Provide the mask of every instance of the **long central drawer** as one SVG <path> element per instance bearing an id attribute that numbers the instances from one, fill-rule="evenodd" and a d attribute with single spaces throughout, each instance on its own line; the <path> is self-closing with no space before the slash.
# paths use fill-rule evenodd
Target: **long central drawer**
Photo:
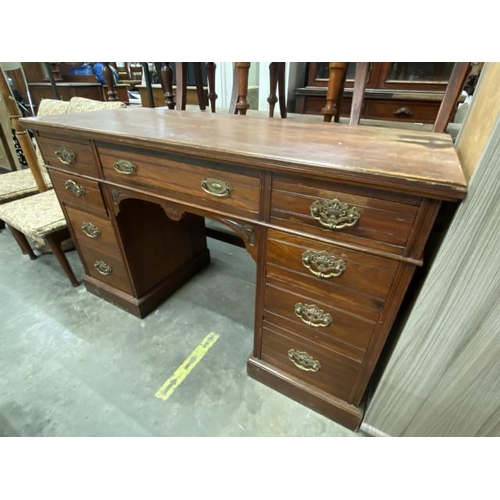
<path id="1" fill-rule="evenodd" d="M 260 188 L 260 179 L 257 174 L 251 175 L 241 172 L 238 168 L 231 169 L 227 166 L 220 170 L 199 165 L 186 163 L 177 157 L 172 156 L 147 154 L 127 149 L 117 149 L 97 145 L 98 152 L 103 171 L 104 179 L 121 184 L 145 188 L 161 193 L 170 194 L 177 199 L 210 208 L 242 215 L 249 218 L 257 219 L 259 212 Z"/>

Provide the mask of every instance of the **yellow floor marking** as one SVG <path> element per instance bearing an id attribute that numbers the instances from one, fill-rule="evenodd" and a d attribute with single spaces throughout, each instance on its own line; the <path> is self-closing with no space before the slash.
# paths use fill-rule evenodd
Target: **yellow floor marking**
<path id="1" fill-rule="evenodd" d="M 182 382 L 219 338 L 218 334 L 211 331 L 203 340 L 184 361 L 177 369 L 174 373 L 163 385 L 156 393 L 154 396 L 165 401 L 171 396 L 176 389 Z"/>

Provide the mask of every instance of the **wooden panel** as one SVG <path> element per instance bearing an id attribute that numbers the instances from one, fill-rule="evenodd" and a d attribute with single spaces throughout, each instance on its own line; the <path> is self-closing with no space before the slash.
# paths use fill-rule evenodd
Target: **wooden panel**
<path id="1" fill-rule="evenodd" d="M 49 169 L 49 174 L 60 202 L 85 211 L 91 211 L 107 218 L 107 214 L 98 182 L 74 175 Z M 83 188 L 83 194 L 78 196 L 65 187 L 68 181 L 72 181 Z"/>
<path id="2" fill-rule="evenodd" d="M 348 187 L 324 185 L 322 189 L 297 183 L 285 182 L 274 180 L 271 204 L 271 222 L 275 224 L 339 241 L 343 241 L 374 248 L 402 255 L 418 209 L 416 206 L 375 198 L 373 192 L 357 193 L 353 194 Z M 356 207 L 360 216 L 355 225 L 332 230 L 324 227 L 311 214 L 311 205 L 315 202 L 331 201 L 337 199 L 351 207 Z"/>
<path id="3" fill-rule="evenodd" d="M 91 148 L 88 141 L 77 142 L 73 140 L 69 140 L 65 138 L 51 137 L 40 135 L 37 140 L 39 145 L 46 165 L 64 169 L 72 173 L 94 177 L 100 177 L 99 172 L 95 163 Z M 56 156 L 55 151 L 60 148 L 65 148 L 75 154 L 74 161 L 70 164 L 65 164 Z"/>
<path id="4" fill-rule="evenodd" d="M 259 211 L 260 182 L 258 177 L 243 175 L 227 170 L 216 170 L 195 165 L 186 164 L 168 156 L 154 157 L 127 151 L 98 147 L 99 156 L 103 169 L 104 178 L 109 181 L 150 188 L 157 190 L 165 190 L 171 193 L 175 193 L 176 198 L 186 199 L 192 202 L 201 202 L 204 206 L 222 210 L 230 208 L 232 212 L 244 214 L 256 218 Z M 228 186 L 227 195 L 218 196 L 207 193 L 202 187 L 202 181 L 204 180 L 215 179 Z M 114 167 L 116 160 L 126 160 L 132 162 L 136 167 L 136 171 L 130 175 L 119 174 Z"/>
<path id="5" fill-rule="evenodd" d="M 274 326 L 265 325 L 263 329 L 262 354 L 262 360 L 271 363 L 279 369 L 284 371 L 340 398 L 347 399 L 358 371 L 358 363 L 328 350 L 318 350 L 314 343 L 288 333 Z M 321 367 L 317 372 L 304 371 L 292 363 L 287 355 L 290 349 L 300 352 L 304 352 L 320 363 Z"/>
<path id="6" fill-rule="evenodd" d="M 500 233 L 497 228 L 500 217 L 500 178 L 498 166 L 500 162 L 500 123 L 498 119 L 490 141 L 471 182 L 468 196 L 458 209 L 444 239 L 396 345 L 367 411 L 364 424 L 367 431 L 374 429 L 393 436 L 500 436 L 500 410 L 498 396 L 500 392 L 500 345 L 498 341 L 500 311 L 498 271 L 500 267 Z"/>

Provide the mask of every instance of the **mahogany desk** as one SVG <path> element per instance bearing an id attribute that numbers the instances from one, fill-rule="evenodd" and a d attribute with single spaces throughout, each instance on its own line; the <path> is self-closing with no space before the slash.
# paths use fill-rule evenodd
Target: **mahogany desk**
<path id="1" fill-rule="evenodd" d="M 338 124 L 312 123 L 256 117 L 141 108 L 23 119 L 21 123 L 35 131 L 40 147 L 86 272 L 84 282 L 89 291 L 142 318 L 209 262 L 203 217 L 215 218 L 233 229 L 242 239 L 257 265 L 254 348 L 247 365 L 249 375 L 350 428 L 357 429 L 362 418 L 365 391 L 416 267 L 422 264 L 422 254 L 442 200 L 458 201 L 466 195 L 466 181 L 449 135 Z"/>

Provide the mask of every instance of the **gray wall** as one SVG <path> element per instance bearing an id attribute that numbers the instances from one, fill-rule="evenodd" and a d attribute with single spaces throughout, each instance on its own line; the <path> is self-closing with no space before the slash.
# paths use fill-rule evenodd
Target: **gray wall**
<path id="1" fill-rule="evenodd" d="M 372 400 L 367 409 L 362 429 L 370 433 L 380 433 L 395 436 L 500 436 L 500 122 L 498 118 L 487 147 L 470 181 L 468 195 L 458 209 L 433 263 Z"/>

